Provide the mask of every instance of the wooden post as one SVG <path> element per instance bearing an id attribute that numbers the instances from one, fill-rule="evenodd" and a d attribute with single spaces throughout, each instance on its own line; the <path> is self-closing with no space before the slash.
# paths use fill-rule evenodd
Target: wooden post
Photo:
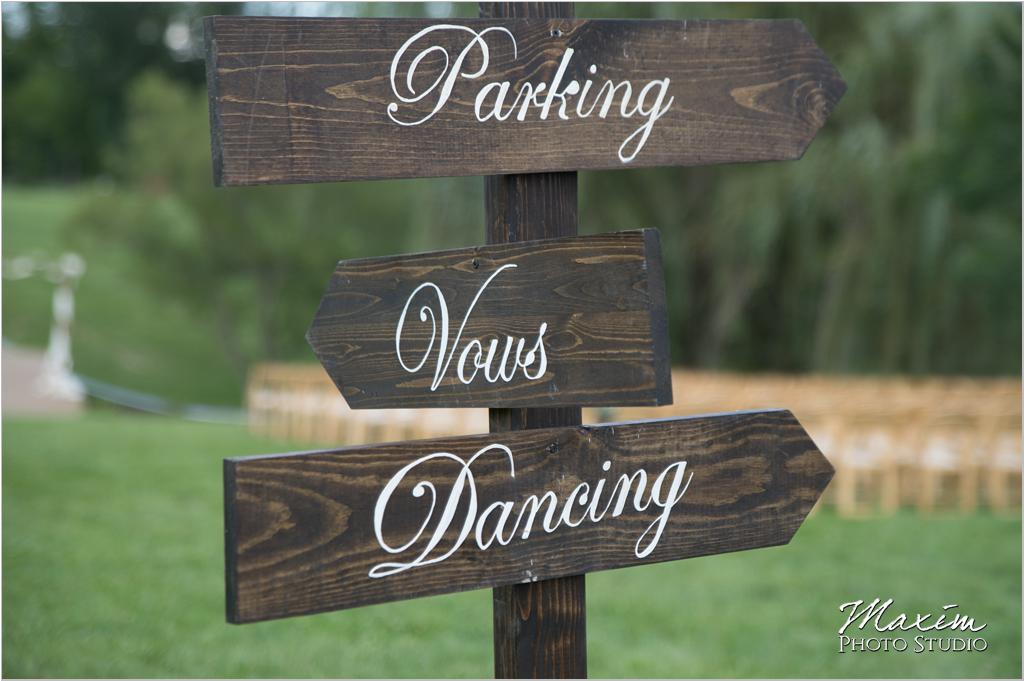
<path id="1" fill-rule="evenodd" d="M 585 611 L 585 575 L 579 575 L 525 584 L 498 587 L 493 590 L 494 658 L 495 678 L 584 678 L 587 674 Z M 578 235 L 577 173 L 567 172 L 490 176 L 485 177 L 485 200 L 487 243 L 499 243 Z M 581 408 L 491 409 L 489 414 L 490 432 L 582 424 Z M 573 3 L 509 3 L 480 3 L 480 16 L 493 18 L 522 17 L 572 18 L 574 11 Z"/>

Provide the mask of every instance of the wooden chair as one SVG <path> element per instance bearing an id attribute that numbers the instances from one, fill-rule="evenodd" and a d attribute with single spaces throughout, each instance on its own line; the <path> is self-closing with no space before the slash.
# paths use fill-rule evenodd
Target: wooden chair
<path id="1" fill-rule="evenodd" d="M 918 509 L 925 514 L 934 511 L 942 502 L 943 483 L 951 478 L 954 482 L 959 506 L 962 511 L 973 511 L 977 506 L 978 463 L 977 458 L 977 427 L 973 419 L 956 414 L 943 414 L 930 417 L 926 422 L 921 457 L 921 483 L 918 500 Z"/>
<path id="2" fill-rule="evenodd" d="M 994 510 L 1001 512 L 1013 507 L 1019 508 L 1021 503 L 1022 463 L 1022 438 L 1020 418 L 1008 414 L 992 420 L 984 454 L 986 476 L 985 481 L 985 495 L 988 506 Z"/>
<path id="3" fill-rule="evenodd" d="M 871 492 L 880 488 L 884 473 L 889 468 L 887 460 L 892 454 L 894 443 L 891 430 L 875 423 L 852 420 L 843 424 L 840 436 L 837 440 L 834 461 L 836 468 L 836 503 L 839 514 L 848 517 L 862 516 L 878 505 Z"/>

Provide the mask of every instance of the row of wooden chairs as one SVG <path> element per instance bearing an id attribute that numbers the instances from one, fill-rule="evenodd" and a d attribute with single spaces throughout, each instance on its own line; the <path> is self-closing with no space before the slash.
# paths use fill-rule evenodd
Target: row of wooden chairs
<path id="1" fill-rule="evenodd" d="M 673 374 L 674 405 L 656 408 L 584 409 L 584 421 L 590 423 L 784 406 L 793 412 L 838 471 L 823 500 L 847 516 L 894 512 L 909 505 L 927 513 L 948 507 L 970 512 L 981 505 L 999 511 L 1021 507 L 1021 381 L 1013 379 L 924 379 L 732 374 L 676 370 Z M 320 366 L 297 364 L 261 364 L 251 371 L 247 394 L 250 425 L 253 431 L 282 439 L 339 446 L 487 432 L 486 409 L 350 410 Z"/>
<path id="2" fill-rule="evenodd" d="M 881 418 L 869 421 L 839 418 L 805 424 L 817 445 L 829 455 L 837 470 L 835 482 L 829 489 L 831 500 L 843 515 L 862 515 L 873 511 L 892 512 L 904 506 L 915 506 L 924 513 L 951 506 L 969 512 L 983 504 L 993 509 L 1003 510 L 1020 505 L 1021 445 L 1020 417 L 973 414 L 959 416 L 919 414 L 906 416 L 904 420 Z"/>

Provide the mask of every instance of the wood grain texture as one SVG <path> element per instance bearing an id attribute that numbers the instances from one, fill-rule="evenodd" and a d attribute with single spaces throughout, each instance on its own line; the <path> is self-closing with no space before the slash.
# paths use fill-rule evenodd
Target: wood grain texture
<path id="1" fill-rule="evenodd" d="M 487 36 L 490 60 L 485 73 L 474 79 L 458 78 L 445 105 L 431 118 L 420 125 L 398 125 L 388 115 L 388 105 L 399 102 L 392 87 L 391 68 L 396 51 L 420 30 L 443 21 L 418 19 L 335 19 L 208 17 L 205 22 L 215 183 L 225 185 L 314 182 L 407 177 L 501 174 L 794 159 L 800 157 L 845 91 L 845 82 L 797 20 L 686 21 L 541 18 L 463 19 L 446 22 L 477 31 L 490 27 L 508 28 L 517 44 L 495 31 Z M 522 83 L 552 83 L 567 47 L 574 50 L 561 82 L 593 80 L 592 96 L 606 83 L 630 82 L 633 95 L 627 113 L 647 82 L 668 77 L 667 97 L 675 98 L 635 157 L 626 164 L 619 157 L 620 146 L 643 122 L 639 114 L 624 118 L 619 94 L 603 119 L 599 108 L 584 118 L 592 102 L 569 100 L 566 119 L 551 111 L 543 120 L 535 106 L 521 120 L 479 120 L 474 108 L 478 91 L 488 83 L 510 82 L 509 106 Z M 422 60 L 413 82 L 418 92 L 443 73 L 444 57 L 435 52 Z M 399 107 L 404 123 L 414 122 L 433 112 L 436 98 L 428 97 Z M 453 30 L 435 42 L 448 51 L 452 65 L 469 39 L 465 31 Z M 464 71 L 481 67 L 481 55 L 469 55 Z"/>
<path id="2" fill-rule="evenodd" d="M 593 236 L 542 240 L 410 255 L 339 262 L 307 335 L 311 347 L 352 408 L 650 405 L 671 404 L 671 384 L 665 297 L 657 230 L 643 230 Z M 541 325 L 546 325 L 542 341 L 547 370 L 539 377 L 540 352 L 526 369 L 515 365 L 536 345 Z M 487 369 L 474 369 L 477 358 L 486 358 L 496 341 L 494 360 Z M 401 321 L 401 359 L 396 348 L 396 332 Z M 445 303 L 433 288 L 419 288 L 429 283 L 438 287 Z M 500 366 L 509 380 L 497 377 Z M 419 314 L 424 305 L 430 310 L 426 317 Z M 515 351 L 521 339 L 523 352 Z"/>
<path id="3" fill-rule="evenodd" d="M 585 584 L 584 574 L 541 581 L 497 587 L 493 590 L 495 678 L 561 678 L 578 679 L 587 678 Z"/>
<path id="4" fill-rule="evenodd" d="M 735 413 L 631 423 L 529 430 L 436 440 L 362 446 L 340 450 L 232 459 L 225 462 L 228 616 L 230 622 L 249 622 L 485 587 L 522 583 L 628 566 L 788 543 L 834 473 L 793 415 L 784 410 Z M 471 464 L 478 513 L 497 500 L 522 501 L 551 490 L 562 503 L 584 481 L 599 498 L 598 480 L 608 480 L 600 505 L 611 499 L 619 477 L 645 468 L 650 474 L 648 490 L 659 471 L 684 459 L 693 478 L 665 522 L 664 531 L 651 554 L 637 558 L 638 540 L 659 516 L 660 507 L 634 508 L 631 500 L 620 515 L 547 532 L 536 526 L 525 540 L 517 532 L 510 543 L 481 550 L 471 537 L 443 561 L 376 578 L 368 576 L 381 563 L 410 559 L 424 548 L 450 495 L 453 476 L 460 465 L 442 457 L 419 464 L 394 489 L 382 518 L 382 535 L 393 548 L 415 537 L 422 526 L 428 529 L 405 553 L 386 553 L 374 532 L 374 511 L 382 491 L 399 470 L 426 455 L 442 451 L 465 460 L 495 442 L 508 446 L 512 456 L 486 454 Z M 453 547 L 466 516 L 468 496 L 463 495 L 438 547 L 444 552 Z M 421 481 L 435 485 L 438 510 L 430 516 L 431 500 Z"/>

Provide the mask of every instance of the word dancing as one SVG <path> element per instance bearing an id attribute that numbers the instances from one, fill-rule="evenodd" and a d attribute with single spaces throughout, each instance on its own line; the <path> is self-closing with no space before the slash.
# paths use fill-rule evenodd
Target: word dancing
<path id="1" fill-rule="evenodd" d="M 604 497 L 606 480 L 602 478 L 593 484 L 581 482 L 562 501 L 554 491 L 530 495 L 518 503 L 510 500 L 495 501 L 481 510 L 472 467 L 477 460 L 489 454 L 507 457 L 510 477 L 515 478 L 515 465 L 511 450 L 503 444 L 492 444 L 484 447 L 467 459 L 445 452 L 431 453 L 402 467 L 383 488 L 374 507 L 373 524 L 377 542 L 387 552 L 393 554 L 416 554 L 408 560 L 383 562 L 372 567 L 368 573 L 371 578 L 386 577 L 415 567 L 439 563 L 452 555 L 471 537 L 482 552 L 496 543 L 505 547 L 515 539 L 527 540 L 537 527 L 540 514 L 539 530 L 550 534 L 563 525 L 574 529 L 585 522 L 599 523 L 606 517 L 618 517 L 625 511 L 631 495 L 633 509 L 644 513 L 652 505 L 661 510 L 638 538 L 634 551 L 637 558 L 644 558 L 653 552 L 661 537 L 673 508 L 683 498 L 694 474 L 686 475 L 686 461 L 678 461 L 670 464 L 648 484 L 648 474 L 643 468 L 620 476 L 608 496 Z M 417 532 L 403 544 L 395 546 L 384 537 L 383 527 L 390 500 L 401 483 L 425 464 L 444 460 L 453 462 L 457 470 L 446 499 L 439 499 L 437 487 L 430 479 L 419 480 L 410 492 L 416 499 L 428 494 L 430 503 Z M 604 460 L 602 471 L 609 472 L 612 462 Z M 463 518 L 455 517 L 461 508 L 465 509 Z M 448 530 L 456 530 L 458 534 L 454 539 Z M 412 549 L 418 543 L 423 544 L 422 548 Z"/>
<path id="2" fill-rule="evenodd" d="M 522 82 L 514 92 L 512 81 L 494 81 L 484 84 L 476 94 L 473 106 L 476 119 L 482 123 L 491 119 L 503 122 L 513 118 L 520 123 L 533 113 L 542 121 L 555 117 L 568 121 L 573 115 L 583 120 L 593 114 L 604 120 L 614 109 L 618 98 L 617 114 L 624 119 L 641 118 L 645 121 L 624 140 L 617 151 L 621 163 L 630 163 L 644 147 L 656 121 L 667 113 L 675 98 L 667 97 L 670 78 L 656 79 L 647 83 L 634 95 L 634 87 L 627 79 L 617 83 L 607 79 L 599 86 L 590 78 L 563 82 L 575 52 L 573 48 L 566 48 L 550 82 Z M 439 24 L 425 28 L 408 39 L 395 54 L 390 68 L 390 82 L 393 94 L 400 101 L 388 103 L 387 114 L 394 123 L 404 126 L 416 126 L 431 120 L 451 100 L 454 87 L 460 79 L 470 81 L 483 77 L 491 63 L 489 46 L 485 38 L 489 33 L 504 34 L 511 42 L 514 56 L 518 58 L 518 47 L 514 36 L 507 28 L 498 26 L 486 28 L 478 32 L 466 26 Z M 419 90 L 415 84 L 417 70 L 426 59 L 435 56 L 443 57 L 442 73 Z M 439 32 L 446 38 L 463 34 L 467 42 L 454 57 L 445 46 L 436 43 Z M 467 62 L 474 55 L 479 57 L 479 68 L 471 68 Z M 598 73 L 598 66 L 592 63 L 586 70 L 592 77 Z M 402 104 L 408 105 L 409 114 L 400 111 Z M 399 69 L 404 63 L 406 71 L 400 74 Z"/>

